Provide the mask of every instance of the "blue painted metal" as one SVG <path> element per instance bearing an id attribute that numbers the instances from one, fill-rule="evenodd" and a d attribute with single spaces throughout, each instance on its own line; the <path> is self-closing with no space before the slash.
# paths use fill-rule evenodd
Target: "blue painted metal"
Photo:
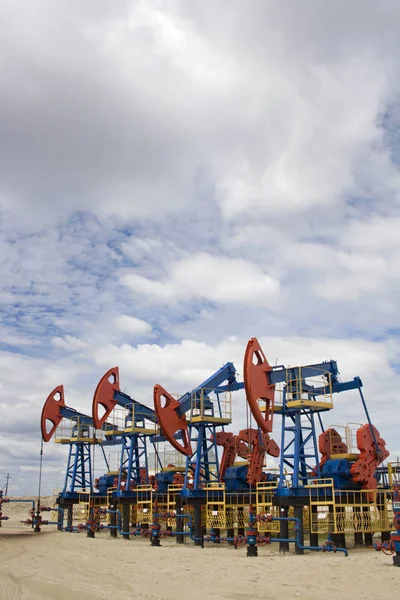
<path id="1" fill-rule="evenodd" d="M 120 466 L 118 480 L 118 485 L 116 495 L 120 496 L 129 491 L 131 486 L 136 486 L 141 484 L 145 484 L 149 483 L 147 447 L 146 441 L 148 436 L 137 433 L 131 433 L 122 435 L 122 442 Z"/>
<path id="2" fill-rule="evenodd" d="M 345 458 L 341 459 L 330 459 L 325 462 L 321 470 L 321 478 L 330 478 L 333 480 L 334 488 L 338 490 L 343 489 L 349 490 L 354 489 L 354 490 L 362 488 L 360 484 L 353 481 L 350 471 L 352 463 L 348 459 Z"/>
<path id="3" fill-rule="evenodd" d="M 85 441 L 70 441 L 68 458 L 63 490 L 60 495 L 62 497 L 74 496 L 82 491 L 93 493 L 92 460 L 91 456 L 93 444 Z M 65 406 L 60 408 L 60 413 L 62 417 L 71 420 L 73 424 L 72 431 L 72 437 L 91 437 L 95 430 L 92 417 Z M 106 423 L 103 427 L 106 433 L 106 438 L 103 442 L 99 443 L 106 466 L 108 470 L 108 463 L 103 446 L 114 445 L 119 442 L 114 435 L 107 435 L 107 431 L 115 428 Z"/>
<path id="4" fill-rule="evenodd" d="M 161 471 L 156 474 L 155 478 L 157 486 L 157 490 L 159 494 L 166 494 L 168 491 L 168 486 L 172 484 L 174 479 L 176 471 Z"/>
<path id="5" fill-rule="evenodd" d="M 126 497 L 131 495 L 130 487 L 149 482 L 148 467 L 147 439 L 153 437 L 146 433 L 134 431 L 116 431 L 115 436 L 121 445 L 121 451 L 117 489 L 114 494 L 118 497 Z M 137 401 L 129 395 L 119 390 L 113 390 L 113 398 L 118 405 L 126 409 L 127 413 L 125 419 L 125 427 L 145 428 L 145 419 L 156 424 L 156 416 L 154 410 Z M 117 429 L 107 422 L 102 426 L 111 429 Z"/>
<path id="6" fill-rule="evenodd" d="M 186 459 L 185 477 L 182 492 L 182 496 L 187 497 L 203 497 L 205 493 L 202 486 L 208 483 L 215 483 L 219 482 L 219 464 L 216 440 L 216 425 L 213 423 L 198 423 L 189 425 L 189 434 L 192 445 L 195 449 L 192 455 Z"/>
<path id="7" fill-rule="evenodd" d="M 156 417 L 154 409 L 151 408 L 137 401 L 133 398 L 127 394 L 119 390 L 120 391 L 114 391 L 113 399 L 117 402 L 120 407 L 126 407 L 130 405 L 134 405 L 140 408 L 140 411 L 135 411 L 135 426 L 140 426 L 142 421 L 146 419 L 156 424 Z M 132 412 L 131 414 L 131 421 L 132 419 Z M 127 415 L 127 420 L 129 417 Z"/>
<path id="8" fill-rule="evenodd" d="M 338 382 L 338 369 L 336 361 L 327 361 L 314 365 L 285 369 L 285 375 L 283 393 L 283 404 L 280 413 L 282 417 L 280 466 L 280 476 L 277 491 L 277 495 L 288 495 L 285 477 L 285 467 L 289 467 L 293 473 L 293 477 L 290 494 L 295 496 L 301 494 L 310 477 L 321 477 L 316 429 L 316 414 L 322 426 L 322 421 L 319 413 L 330 409 L 321 407 L 317 410 L 307 406 L 288 406 L 287 402 L 288 393 L 291 401 L 300 400 L 306 392 L 309 400 L 316 400 L 319 396 L 327 394 L 327 386 L 317 387 L 307 384 L 305 379 L 310 377 L 321 376 L 324 372 L 329 374 L 331 384 L 330 389 L 333 394 L 354 389 L 361 391 L 362 381 L 358 376 L 349 382 Z M 278 375 L 273 371 L 271 375 L 271 380 Z M 283 371 L 279 371 L 279 377 L 283 376 Z M 336 472 L 336 477 L 339 482 L 339 474 Z"/>
<path id="9" fill-rule="evenodd" d="M 83 442 L 70 443 L 68 460 L 64 486 L 61 495 L 63 497 L 83 491 L 93 492 L 92 470 L 91 449 L 91 444 Z"/>
<path id="10" fill-rule="evenodd" d="M 243 389 L 244 385 L 243 383 L 239 384 L 236 379 L 236 370 L 234 364 L 230 362 L 228 362 L 200 385 L 179 398 L 179 407 L 178 412 L 182 415 L 188 412 L 195 404 L 195 399 L 205 398 L 209 394 L 213 392 L 217 394 L 227 391 L 234 391 L 238 389 Z M 225 381 L 229 382 L 223 386 L 222 385 Z M 212 408 L 212 404 L 211 401 L 209 407 Z"/>
<path id="11" fill-rule="evenodd" d="M 395 554 L 393 557 L 393 565 L 399 567 L 400 567 L 400 485 L 395 485 L 393 493 L 393 504 L 392 504 L 394 516 L 394 523 L 395 531 L 391 533 L 390 540 L 392 547 L 393 551 Z"/>
<path id="12" fill-rule="evenodd" d="M 186 458 L 185 478 L 182 493 L 183 497 L 202 497 L 206 494 L 203 489 L 204 484 L 215 482 L 219 482 L 219 464 L 216 437 L 217 428 L 222 426 L 212 421 L 214 417 L 222 416 L 219 398 L 220 393 L 243 388 L 243 384 L 238 384 L 236 377 L 236 370 L 233 363 L 228 362 L 200 385 L 180 397 L 177 411 L 181 416 L 189 412 L 189 437 L 194 450 L 192 455 Z M 191 422 L 191 414 L 194 409 L 200 408 L 200 404 L 203 411 L 204 422 Z M 211 393 L 215 393 L 217 397 L 217 410 L 219 414 L 215 414 L 213 403 L 209 397 Z M 210 411 L 208 421 L 206 411 Z M 221 385 L 227 381 L 227 385 Z"/>

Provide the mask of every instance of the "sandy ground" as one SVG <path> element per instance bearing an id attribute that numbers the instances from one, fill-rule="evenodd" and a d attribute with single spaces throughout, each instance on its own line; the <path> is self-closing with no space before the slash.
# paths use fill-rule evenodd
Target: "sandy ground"
<path id="1" fill-rule="evenodd" d="M 400 581 L 400 570 L 392 566 L 392 558 L 370 549 L 351 550 L 348 559 L 341 554 L 309 553 L 301 557 L 292 554 L 280 555 L 276 546 L 261 547 L 257 558 L 247 558 L 245 548 L 235 550 L 231 547 L 210 545 L 203 549 L 188 545 L 178 546 L 173 539 L 163 540 L 160 548 L 151 547 L 148 539 L 135 538 L 131 540 L 111 539 L 106 531 L 93 539 L 86 538 L 86 533 L 74 534 L 58 532 L 54 526 L 44 527 L 42 533 L 36 534 L 19 523 L 19 519 L 27 519 L 28 505 L 12 504 L 3 506 L 3 513 L 11 516 L 0 529 L 0 600 L 89 600 L 133 598 L 147 600 L 198 600 L 202 599 L 283 600 L 295 598 L 302 600 L 319 600 L 324 597 L 336 597 L 345 600 L 358 598 L 375 600 L 383 594 L 395 595 Z"/>

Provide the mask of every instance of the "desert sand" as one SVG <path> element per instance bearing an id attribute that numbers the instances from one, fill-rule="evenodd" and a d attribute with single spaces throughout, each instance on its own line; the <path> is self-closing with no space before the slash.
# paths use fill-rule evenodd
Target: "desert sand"
<path id="1" fill-rule="evenodd" d="M 102 599 L 185 600 L 214 599 L 251 600 L 283 600 L 287 599 L 316 600 L 327 597 L 345 600 L 358 598 L 375 600 L 383 594 L 395 595 L 400 581 L 400 570 L 392 566 L 392 558 L 370 549 L 351 549 L 348 558 L 341 554 L 308 553 L 303 556 L 280 554 L 276 545 L 260 548 L 258 558 L 247 558 L 245 548 L 236 550 L 224 544 L 220 546 L 208 545 L 203 549 L 193 546 L 191 541 L 181 547 L 171 539 L 162 540 L 162 548 L 151 547 L 148 539 L 135 538 L 131 540 L 111 539 L 108 532 L 98 533 L 95 539 L 87 538 L 85 531 L 78 534 L 57 532 L 54 525 L 44 526 L 40 534 L 33 533 L 30 527 L 23 526 L 19 521 L 28 517 L 29 506 L 25 504 L 4 504 L 3 512 L 11 517 L 0 527 L 0 600 L 98 600 Z"/>

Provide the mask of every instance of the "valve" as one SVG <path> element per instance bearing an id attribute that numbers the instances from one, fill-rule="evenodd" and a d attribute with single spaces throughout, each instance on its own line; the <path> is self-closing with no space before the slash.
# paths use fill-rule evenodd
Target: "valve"
<path id="1" fill-rule="evenodd" d="M 233 541 L 235 549 L 240 545 L 244 545 L 246 542 L 246 537 L 245 537 L 241 535 L 236 535 L 238 536 L 234 536 Z"/>
<path id="2" fill-rule="evenodd" d="M 247 556 L 252 556 L 250 557 L 258 556 L 257 540 L 258 536 L 258 531 L 257 529 L 252 527 L 253 526 L 249 526 L 246 531 L 247 552 Z"/>
<path id="3" fill-rule="evenodd" d="M 394 542 L 391 539 L 390 541 L 386 541 L 382 543 L 381 548 L 382 552 L 386 555 L 393 555 L 395 552 L 396 551 Z"/>
<path id="4" fill-rule="evenodd" d="M 336 553 L 337 551 L 337 546 L 330 540 L 328 540 L 321 546 L 322 552 L 332 552 Z"/>
<path id="5" fill-rule="evenodd" d="M 151 524 L 150 529 L 150 538 L 151 546 L 160 546 L 160 535 L 161 527 L 160 523 L 156 522 Z"/>

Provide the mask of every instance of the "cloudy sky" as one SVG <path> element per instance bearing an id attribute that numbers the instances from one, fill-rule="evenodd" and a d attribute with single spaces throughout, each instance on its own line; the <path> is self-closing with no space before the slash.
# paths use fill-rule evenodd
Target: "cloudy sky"
<path id="1" fill-rule="evenodd" d="M 172 391 L 185 392 L 229 360 L 234 362 L 241 377 L 243 355 L 248 338 L 258 336 L 271 363 L 290 365 L 333 358 L 338 361 L 343 381 L 360 374 L 372 417 L 394 457 L 400 453 L 398 430 L 400 371 L 400 235 L 400 40 L 400 3 L 396 0 L 306 1 L 252 0 L 135 0 L 35 0 L 3 0 L 0 4 L 0 252 L 1 268 L 0 489 L 7 470 L 12 474 L 12 493 L 36 493 L 40 442 L 39 417 L 45 398 L 56 385 L 64 384 L 67 404 L 89 413 L 96 383 L 106 369 L 119 364 L 123 390 L 150 405 L 152 387 L 157 381 Z M 44 449 L 44 487 L 47 492 L 62 484 L 67 449 L 50 442 Z M 356 391 L 336 397 L 336 411 L 325 416 L 325 424 L 365 421 Z M 234 395 L 234 431 L 243 426 L 244 396 Z"/>

